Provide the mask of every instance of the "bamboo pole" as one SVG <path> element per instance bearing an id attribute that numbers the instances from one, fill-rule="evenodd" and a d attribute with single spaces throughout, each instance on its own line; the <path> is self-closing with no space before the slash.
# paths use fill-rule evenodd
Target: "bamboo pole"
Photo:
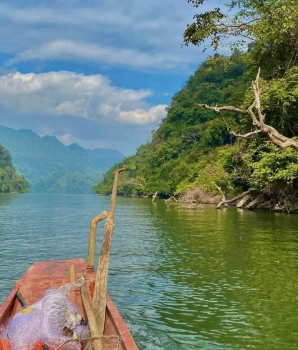
<path id="1" fill-rule="evenodd" d="M 107 220 L 105 227 L 104 235 L 95 280 L 95 286 L 93 300 L 93 307 L 95 312 L 98 329 L 99 334 L 103 334 L 104 328 L 106 305 L 107 288 L 108 280 L 108 274 L 110 251 L 111 251 L 112 235 L 114 227 L 114 220 L 117 192 L 119 173 L 125 170 L 125 168 L 121 168 L 114 172 L 114 181 L 110 204 Z"/>
<path id="2" fill-rule="evenodd" d="M 90 227 L 89 240 L 88 249 L 88 253 L 87 268 L 93 270 L 94 268 L 94 261 L 96 245 L 96 236 L 97 226 L 98 222 L 106 218 L 107 218 L 108 214 L 105 210 L 102 213 L 96 216 L 91 220 Z"/>

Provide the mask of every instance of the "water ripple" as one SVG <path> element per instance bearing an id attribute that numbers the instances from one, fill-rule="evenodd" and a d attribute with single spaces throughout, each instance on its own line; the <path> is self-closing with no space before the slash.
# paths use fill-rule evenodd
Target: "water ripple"
<path id="1" fill-rule="evenodd" d="M 109 291 L 131 329 L 141 350 L 244 349 L 295 349 L 298 345 L 298 335 L 296 329 L 296 310 L 298 306 L 297 290 L 298 238 L 296 231 L 298 224 L 298 216 L 280 215 L 269 213 L 247 212 L 232 208 L 221 212 L 208 205 L 199 211 L 182 210 L 174 207 L 167 208 L 162 200 L 152 204 L 150 199 L 136 199 L 118 198 L 109 277 Z M 16 279 L 20 277 L 34 261 L 86 256 L 89 226 L 91 218 L 109 207 L 109 198 L 87 195 L 31 195 L 0 195 L 0 302 L 4 298 Z M 102 237 L 103 227 L 101 223 L 97 236 Z M 98 242 L 97 253 L 101 249 Z"/>

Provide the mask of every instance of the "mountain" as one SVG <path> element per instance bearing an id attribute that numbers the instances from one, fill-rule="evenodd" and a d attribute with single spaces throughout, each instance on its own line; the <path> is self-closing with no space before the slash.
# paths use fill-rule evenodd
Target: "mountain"
<path id="1" fill-rule="evenodd" d="M 10 152 L 13 163 L 18 173 L 22 175 L 29 181 L 32 192 L 46 192 L 87 193 L 91 193 L 93 185 L 102 177 L 102 173 L 112 165 L 114 161 L 117 162 L 121 154 L 119 152 L 111 150 L 86 150 L 77 144 L 66 146 L 53 136 L 47 136 L 41 137 L 32 131 L 25 129 L 16 130 L 11 128 L 0 126 L 0 143 Z M 88 153 L 92 154 L 90 159 Z"/>
<path id="2" fill-rule="evenodd" d="M 116 163 L 120 162 L 124 157 L 125 156 L 121 153 L 115 150 L 109 149 L 97 149 L 89 150 L 91 149 L 86 149 L 91 165 L 92 166 L 97 170 L 102 172 L 106 172 L 109 169 Z"/>

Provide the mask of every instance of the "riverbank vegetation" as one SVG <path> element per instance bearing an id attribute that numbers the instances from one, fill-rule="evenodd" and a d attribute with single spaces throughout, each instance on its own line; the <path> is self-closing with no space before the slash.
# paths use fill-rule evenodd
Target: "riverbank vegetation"
<path id="1" fill-rule="evenodd" d="M 18 192 L 23 193 L 29 191 L 29 184 L 25 178 L 17 174 L 13 166 L 11 158 L 9 151 L 0 144 L 0 193 L 5 193 Z"/>
<path id="2" fill-rule="evenodd" d="M 128 196 L 151 196 L 157 192 L 160 197 L 181 196 L 196 190 L 204 194 L 205 201 L 216 194 L 222 195 L 221 205 L 235 202 L 240 206 L 250 208 L 261 207 L 290 212 L 296 210 L 298 195 L 298 29 L 296 21 L 298 13 L 298 2 L 289 0 L 247 1 L 230 1 L 228 7 L 234 15 L 230 18 L 217 8 L 212 11 L 195 16 L 194 22 L 187 27 L 184 34 L 184 45 L 194 44 L 203 47 L 207 38 L 215 50 L 230 39 L 231 56 L 225 56 L 217 54 L 207 60 L 191 75 L 183 88 L 175 94 L 167 111 L 167 116 L 152 133 L 151 141 L 139 147 L 135 155 L 126 158 L 109 170 L 103 180 L 94 187 L 94 193 L 110 194 L 112 178 L 110 174 L 115 168 L 126 167 L 127 171 L 121 179 L 120 194 Z M 188 0 L 199 9 L 204 0 Z"/>

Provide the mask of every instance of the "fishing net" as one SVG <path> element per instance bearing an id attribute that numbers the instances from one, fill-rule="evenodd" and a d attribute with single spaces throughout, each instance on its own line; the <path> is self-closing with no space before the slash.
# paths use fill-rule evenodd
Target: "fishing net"
<path id="1" fill-rule="evenodd" d="M 94 350 L 93 342 L 95 339 L 99 339 L 100 341 L 102 350 L 118 350 L 123 349 L 121 346 L 121 339 L 119 336 L 115 335 L 110 335 L 112 336 L 101 336 L 98 338 L 93 338 L 91 337 L 84 342 L 84 350 Z"/>
<path id="2" fill-rule="evenodd" d="M 36 343 L 40 341 L 49 347 L 54 349 L 61 347 L 66 350 L 80 350 L 81 346 L 80 339 L 87 337 L 89 332 L 87 323 L 83 321 L 82 317 L 78 312 L 76 306 L 71 303 L 68 298 L 68 293 L 78 288 L 84 284 L 84 279 L 83 277 L 73 283 L 69 283 L 64 285 L 58 289 L 54 290 L 50 290 L 45 293 L 44 297 L 34 304 L 21 310 L 13 318 L 9 320 L 8 324 L 0 330 L 0 337 L 8 340 L 12 350 L 29 350 L 33 349 Z"/>

